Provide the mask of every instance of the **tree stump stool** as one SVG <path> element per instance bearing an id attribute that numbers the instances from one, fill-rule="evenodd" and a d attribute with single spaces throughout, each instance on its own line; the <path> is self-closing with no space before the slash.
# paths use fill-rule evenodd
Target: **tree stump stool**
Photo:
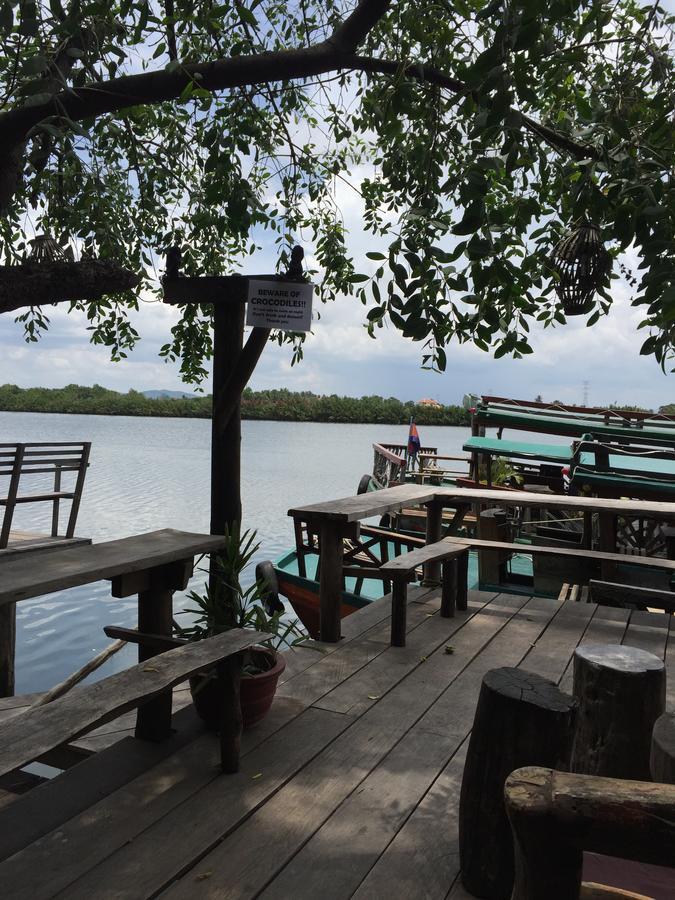
<path id="1" fill-rule="evenodd" d="M 579 703 L 570 770 L 576 773 L 645 781 L 650 781 L 650 752 L 652 733 L 656 720 L 664 712 L 666 679 L 664 662 L 649 652 L 628 646 L 600 644 L 579 646 L 574 653 L 574 695 Z"/>
<path id="2" fill-rule="evenodd" d="M 561 692 L 554 683 L 532 673 L 512 668 L 500 668 L 488 672 L 483 679 L 467 755 L 460 797 L 459 818 L 459 842 L 462 883 L 476 897 L 492 900 L 510 900 L 514 878 L 513 843 L 504 803 L 504 787 L 507 777 L 514 769 L 527 765 L 540 765 L 552 768 L 568 768 L 576 704 L 572 697 Z"/>
<path id="3" fill-rule="evenodd" d="M 675 785 L 675 713 L 668 712 L 659 717 L 656 722 L 652 734 L 650 765 L 652 779 L 656 782 Z"/>

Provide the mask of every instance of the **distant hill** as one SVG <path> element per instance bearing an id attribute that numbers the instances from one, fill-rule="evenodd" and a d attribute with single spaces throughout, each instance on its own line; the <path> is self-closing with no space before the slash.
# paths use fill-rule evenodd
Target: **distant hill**
<path id="1" fill-rule="evenodd" d="M 160 390 L 148 390 L 146 391 L 141 391 L 142 395 L 150 399 L 193 399 L 197 395 L 180 391 Z"/>

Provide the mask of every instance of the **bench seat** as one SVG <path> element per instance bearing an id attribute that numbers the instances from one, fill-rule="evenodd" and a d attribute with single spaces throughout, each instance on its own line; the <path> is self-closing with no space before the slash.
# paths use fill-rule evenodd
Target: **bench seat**
<path id="1" fill-rule="evenodd" d="M 450 544 L 445 540 L 419 547 L 382 565 L 379 571 L 392 582 L 392 603 L 391 642 L 392 646 L 405 646 L 406 632 L 407 584 L 413 577 L 417 567 L 433 562 L 443 564 L 442 573 L 442 597 L 440 614 L 444 617 L 453 617 L 456 609 L 467 610 L 467 598 L 468 546 L 461 544 Z"/>
<path id="2" fill-rule="evenodd" d="M 232 629 L 226 633 L 169 650 L 128 669 L 76 690 L 45 705 L 32 708 L 10 719 L 0 727 L 0 777 L 35 760 L 49 751 L 82 735 L 130 710 L 137 708 L 197 673 L 217 666 L 226 691 L 233 698 L 230 722 L 225 720 L 229 712 L 224 709 L 224 723 L 221 738 L 222 765 L 225 771 L 237 771 L 239 740 L 241 729 L 241 714 L 238 708 L 239 653 L 252 645 L 268 639 L 271 635 L 244 629 Z M 234 658 L 237 666 L 226 664 Z"/>

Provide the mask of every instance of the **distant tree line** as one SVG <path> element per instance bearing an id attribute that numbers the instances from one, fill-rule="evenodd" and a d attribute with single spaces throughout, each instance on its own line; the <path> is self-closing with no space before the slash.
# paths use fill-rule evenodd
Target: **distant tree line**
<path id="1" fill-rule="evenodd" d="M 359 398 L 317 395 L 310 392 L 294 392 L 287 390 L 254 391 L 247 387 L 242 398 L 242 415 L 243 419 L 258 420 L 388 424 L 407 424 L 412 417 L 418 425 L 470 425 L 470 413 L 461 406 L 439 406 L 419 405 L 411 401 L 404 402 L 392 397 L 367 396 Z M 97 385 L 90 387 L 74 385 L 54 389 L 40 388 L 23 389 L 6 383 L 0 387 L 0 411 L 165 417 L 211 418 L 211 395 L 188 398 L 150 398 L 135 389 L 123 394 Z"/>

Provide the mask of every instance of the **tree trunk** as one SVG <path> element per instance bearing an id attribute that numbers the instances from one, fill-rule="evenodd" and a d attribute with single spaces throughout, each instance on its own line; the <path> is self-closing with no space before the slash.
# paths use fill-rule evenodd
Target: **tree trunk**
<path id="1" fill-rule="evenodd" d="M 663 661 L 651 653 L 629 646 L 599 644 L 578 646 L 574 655 L 574 695 L 580 701 L 571 762 L 571 772 L 625 779 L 650 781 L 650 750 L 652 730 L 665 705 L 665 667 Z"/>
<path id="2" fill-rule="evenodd" d="M 510 900 L 514 877 L 513 844 L 504 804 L 504 785 L 510 773 L 521 766 L 540 765 L 556 768 L 568 768 L 576 704 L 573 698 L 559 691 L 555 684 L 535 674 L 512 668 L 499 668 L 488 672 L 483 679 L 468 750 L 461 791 L 459 815 L 459 840 L 462 883 L 476 897 L 492 900 Z"/>

